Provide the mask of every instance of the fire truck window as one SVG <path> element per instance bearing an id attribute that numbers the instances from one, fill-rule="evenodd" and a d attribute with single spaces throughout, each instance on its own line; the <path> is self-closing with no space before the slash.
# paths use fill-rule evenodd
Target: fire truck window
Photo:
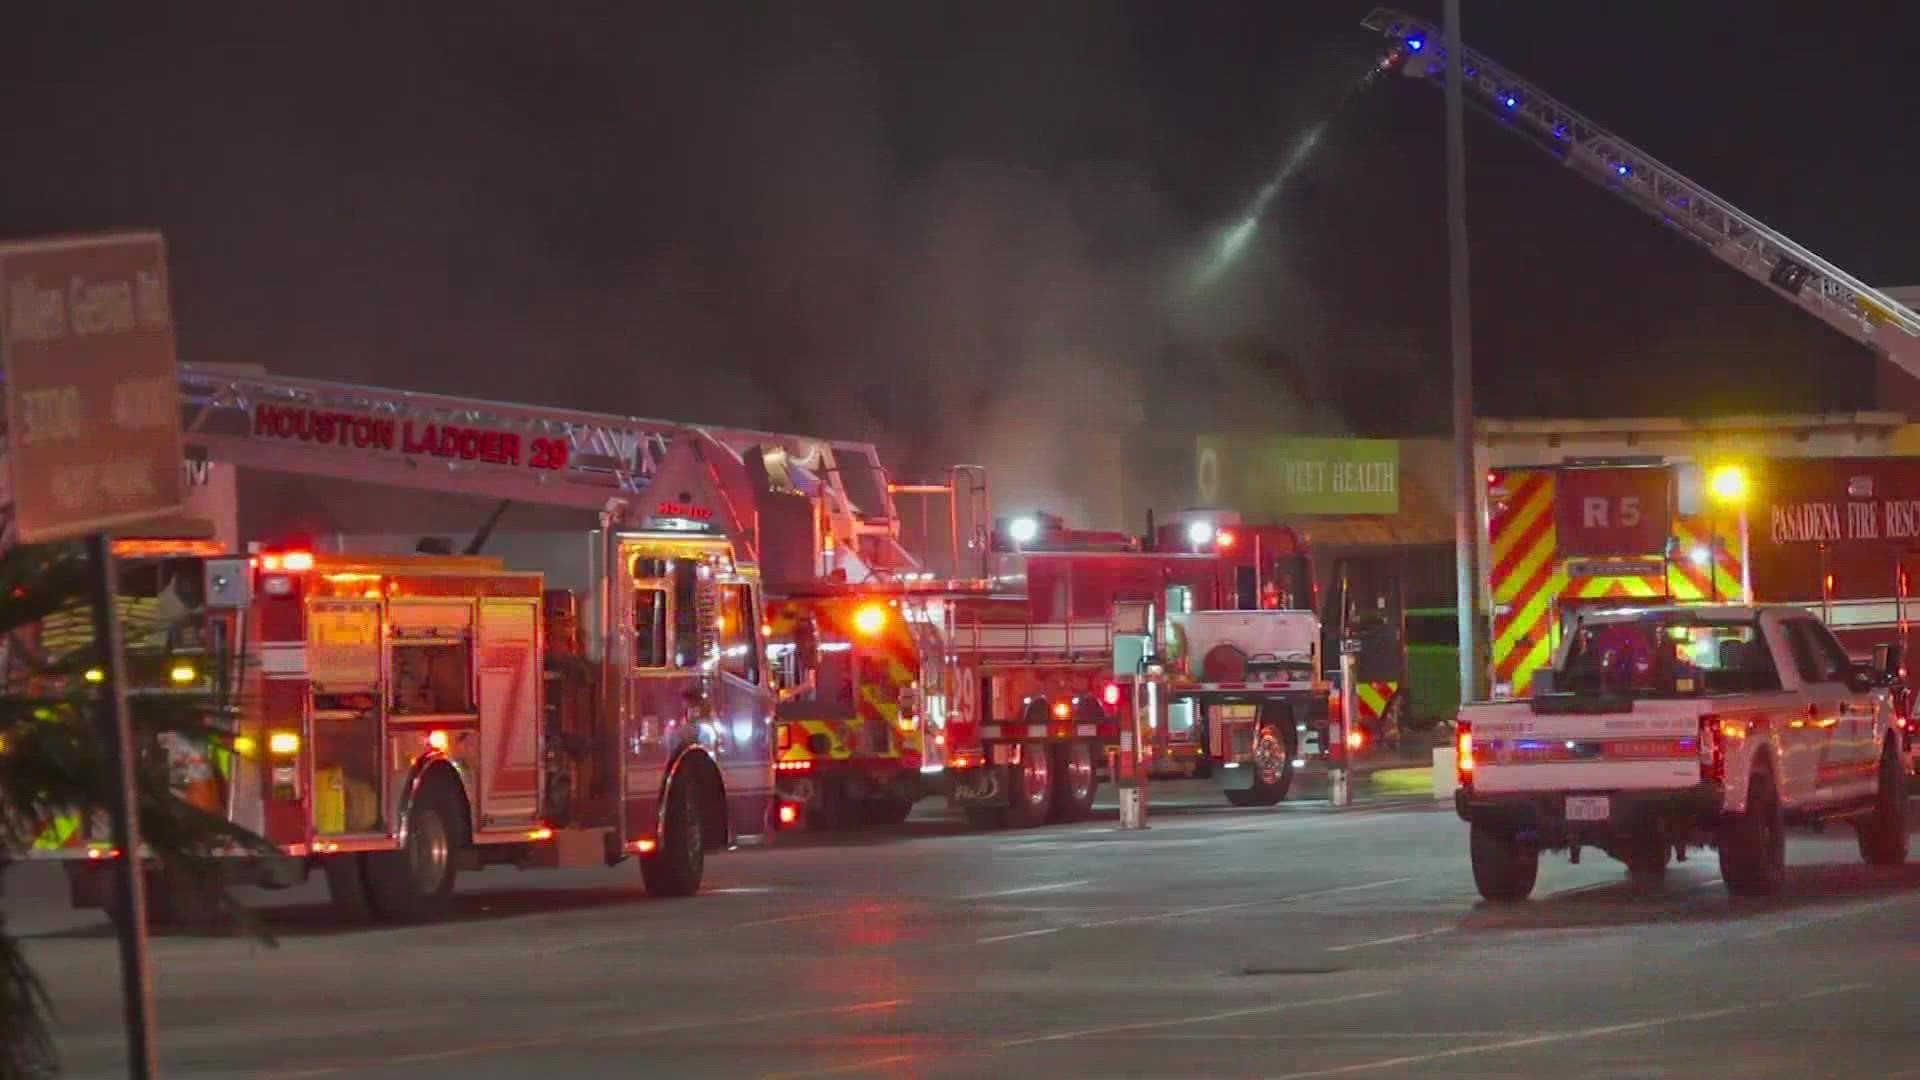
<path id="1" fill-rule="evenodd" d="M 666 592 L 663 588 L 641 587 L 634 590 L 633 626 L 634 630 L 634 667 L 639 668 L 661 668 L 667 666 L 667 603 Z"/>
<path id="2" fill-rule="evenodd" d="M 472 710 L 469 670 L 469 647 L 466 643 L 397 644 L 392 648 L 392 713 L 398 715 L 470 714 Z"/>
<path id="3" fill-rule="evenodd" d="M 751 586 L 743 584 L 731 584 L 720 587 L 719 641 L 721 670 L 749 682 L 759 682 L 759 660 L 756 646 L 757 624 L 752 603 Z"/>
<path id="4" fill-rule="evenodd" d="M 693 559 L 681 558 L 673 561 L 673 601 L 672 614 L 674 634 L 674 665 L 685 670 L 699 666 L 702 634 L 698 622 L 697 563 Z"/>

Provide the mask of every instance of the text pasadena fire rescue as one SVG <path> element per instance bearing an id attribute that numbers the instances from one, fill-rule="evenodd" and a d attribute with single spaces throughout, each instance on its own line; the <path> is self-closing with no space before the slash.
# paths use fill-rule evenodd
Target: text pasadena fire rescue
<path id="1" fill-rule="evenodd" d="M 533 437 L 523 446 L 520 434 L 453 424 L 419 423 L 410 419 L 399 420 L 371 417 L 353 413 L 261 404 L 253 412 L 253 435 L 380 451 L 396 451 L 411 455 L 427 455 L 548 470 L 561 470 L 568 463 L 569 449 L 566 439 Z"/>
<path id="2" fill-rule="evenodd" d="M 1770 538 L 1774 544 L 1852 540 L 1909 539 L 1920 537 L 1920 500 L 1891 500 L 1887 501 L 1851 501 L 1844 503 L 1827 501 L 1779 504 L 1770 507 Z"/>

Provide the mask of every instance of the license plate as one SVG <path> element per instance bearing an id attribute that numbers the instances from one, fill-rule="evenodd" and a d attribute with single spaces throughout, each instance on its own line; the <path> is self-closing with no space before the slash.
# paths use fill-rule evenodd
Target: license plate
<path id="1" fill-rule="evenodd" d="M 1565 817 L 1567 821 L 1600 822 L 1608 820 L 1610 813 L 1610 799 L 1606 796 L 1568 796 L 1565 801 Z"/>

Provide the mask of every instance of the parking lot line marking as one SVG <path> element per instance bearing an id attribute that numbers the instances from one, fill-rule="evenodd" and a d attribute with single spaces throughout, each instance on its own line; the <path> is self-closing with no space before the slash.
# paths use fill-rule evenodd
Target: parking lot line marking
<path id="1" fill-rule="evenodd" d="M 1329 997 L 1278 1002 L 1186 1017 L 1144 1021 L 1101 1027 L 1070 1030 L 999 1041 L 992 1044 L 993 1048 L 1000 1049 L 1170 1027 L 1189 1025 L 1253 1015 L 1262 1015 L 1302 1008 L 1343 1003 L 1389 996 L 1397 991 L 1382 990 L 1355 993 Z"/>
<path id="2" fill-rule="evenodd" d="M 1298 1080 L 1397 1069 L 1460 1057 L 1574 1041 L 1578 1041 L 1712 1019 L 1782 1006 L 1781 1002 L 1754 1003 L 1562 1032 L 1549 1033 L 1429 1052 L 1285 1074 L 1271 1080 Z"/>
<path id="3" fill-rule="evenodd" d="M 1414 878 L 1398 878 L 1241 902 L 1194 907 L 1080 923 L 1069 926 L 1038 929 L 980 938 L 976 944 L 987 944 L 1055 933 L 1068 929 L 1090 929 L 1182 918 L 1202 914 L 1284 904 L 1360 891 L 1382 888 L 1409 882 Z"/>
<path id="4" fill-rule="evenodd" d="M 355 1073 L 370 1069 L 470 1057 L 516 1050 L 568 1045 L 590 1038 L 596 1041 L 638 1038 L 735 1025 L 739 1019 L 730 1016 L 621 1028 L 603 1028 L 590 1033 L 576 1031 L 522 1040 L 472 1044 L 460 1047 L 301 1069 L 262 1073 L 263 1077 L 281 1080 Z M 845 1005 L 789 1010 L 756 1014 L 756 1021 L 790 1019 L 811 1016 L 852 1014 L 896 1008 L 908 1004 L 910 999 L 892 998 Z"/>
<path id="5" fill-rule="evenodd" d="M 1437 929 L 1410 933 L 1330 947 L 1325 951 L 1334 952 L 1342 952 L 1417 940 L 1448 933 L 1452 928 L 1444 927 Z"/>
<path id="6" fill-rule="evenodd" d="M 1872 984 L 1865 982 L 1857 982 L 1821 988 L 1793 995 L 1791 1001 L 1804 1001 L 1837 994 L 1857 991 L 1871 988 Z"/>
<path id="7" fill-rule="evenodd" d="M 1787 921 L 1778 925 L 1740 935 L 1740 940 L 1755 940 L 1795 931 L 1913 901 L 1920 897 L 1910 893 L 1903 893 L 1881 900 L 1867 903 L 1851 904 L 1838 909 Z"/>
<path id="8" fill-rule="evenodd" d="M 977 943 L 982 944 L 994 943 L 1022 938 L 1039 936 L 1057 933 L 1066 928 L 1062 927 L 1051 927 L 980 938 Z"/>
<path id="9" fill-rule="evenodd" d="M 866 1071 L 884 1066 L 904 1063 L 914 1060 L 912 1056 L 903 1054 L 868 1060 L 850 1064 L 814 1069 L 763 1074 L 761 1080 L 796 1080 L 800 1078 L 825 1076 Z"/>
<path id="10" fill-rule="evenodd" d="M 772 917 L 732 924 L 728 929 L 736 929 L 774 925 L 832 917 L 848 914 L 845 909 L 839 910 L 827 910 Z"/>
<path id="11" fill-rule="evenodd" d="M 1398 878 L 1256 900 L 1186 908 L 1167 912 L 1082 923 L 1075 928 L 1086 929 L 1186 917 L 1194 915 L 1289 903 L 1404 884 L 1415 879 L 1408 877 Z"/>
<path id="12" fill-rule="evenodd" d="M 1083 879 L 999 890 L 991 892 L 968 895 L 960 898 L 966 900 L 976 900 L 1064 890 L 1093 884 L 1093 879 Z"/>

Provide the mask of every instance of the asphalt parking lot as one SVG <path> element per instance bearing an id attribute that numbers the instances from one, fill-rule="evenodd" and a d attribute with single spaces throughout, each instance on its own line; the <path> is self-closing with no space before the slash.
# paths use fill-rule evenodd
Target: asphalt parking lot
<path id="1" fill-rule="evenodd" d="M 1875 871 L 1859 863 L 1850 834 L 1794 837 L 1786 894 L 1761 904 L 1728 899 L 1711 853 L 1673 867 L 1663 888 L 1636 892 L 1612 861 L 1545 859 L 1534 901 L 1502 909 L 1480 903 L 1467 866 L 1464 826 L 1429 798 L 1400 795 L 1339 811 L 1304 796 L 1270 811 L 1228 810 L 1200 783 L 1160 785 L 1151 830 L 1122 833 L 1109 810 L 1092 823 L 1019 832 L 973 832 L 928 805 L 900 828 L 794 838 L 712 860 L 705 894 L 689 901 L 648 900 L 632 866 L 544 874 L 499 870 L 464 877 L 453 920 L 423 928 L 351 928 L 333 921 L 317 885 L 259 897 L 276 942 L 161 933 L 153 942 L 164 1062 L 168 1076 L 514 1077 L 531 1075 L 1316 1077 L 1353 1075 L 1623 1077 L 1920 1076 L 1920 1041 L 1912 1033 L 1920 866 Z M 123 1069 L 113 940 L 98 914 L 66 911 L 57 880 L 38 867 L 15 872 L 5 902 L 54 996 L 70 1076 L 112 1076 Z"/>

